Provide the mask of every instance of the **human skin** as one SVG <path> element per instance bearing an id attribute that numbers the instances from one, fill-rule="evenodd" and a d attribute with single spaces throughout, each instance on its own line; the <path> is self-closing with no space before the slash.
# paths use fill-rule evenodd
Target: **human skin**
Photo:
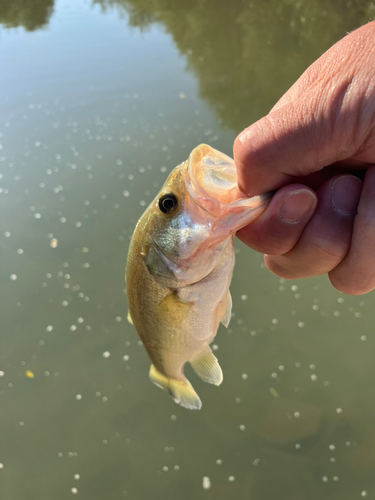
<path id="1" fill-rule="evenodd" d="M 239 187 L 247 197 L 277 190 L 267 210 L 256 220 L 238 233 L 241 240 L 252 248 L 265 254 L 265 266 L 278 276 L 289 279 L 309 277 L 327 273 L 333 286 L 342 292 L 354 295 L 364 294 L 375 288 L 375 22 L 371 22 L 348 35 L 332 47 L 315 62 L 306 71 L 278 102 L 269 114 L 243 131 L 236 139 L 234 145 L 234 157 L 238 173 Z"/>

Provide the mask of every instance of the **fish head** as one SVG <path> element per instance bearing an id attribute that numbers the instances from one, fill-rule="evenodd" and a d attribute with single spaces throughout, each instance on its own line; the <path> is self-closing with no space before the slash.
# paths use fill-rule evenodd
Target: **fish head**
<path id="1" fill-rule="evenodd" d="M 250 199 L 243 197 L 237 186 L 237 177 L 234 162 L 231 158 L 207 145 L 203 144 L 194 149 L 188 159 L 171 172 L 163 187 L 144 214 L 143 232 L 146 236 L 146 244 L 143 253 L 147 269 L 160 283 L 173 288 L 177 288 L 198 282 L 210 273 L 216 266 L 221 257 L 223 249 L 236 231 L 247 224 L 264 210 L 267 204 L 267 196 L 255 197 Z"/>

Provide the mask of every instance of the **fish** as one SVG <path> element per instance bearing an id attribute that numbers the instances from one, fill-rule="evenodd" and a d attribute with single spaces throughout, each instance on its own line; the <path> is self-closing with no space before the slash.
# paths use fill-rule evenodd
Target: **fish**
<path id="1" fill-rule="evenodd" d="M 236 231 L 250 223 L 264 211 L 273 195 L 268 194 L 247 198 L 238 190 L 235 163 L 230 157 L 206 144 L 201 144 L 194 149 L 186 160 L 172 170 L 162 188 L 138 221 L 129 245 L 125 277 L 129 310 L 128 320 L 134 325 L 152 363 L 149 374 L 151 381 L 159 387 L 169 392 L 175 402 L 188 409 L 200 409 L 202 405 L 200 398 L 184 374 L 184 366 L 188 361 L 195 372 L 203 381 L 219 386 L 223 380 L 222 370 L 210 346 L 216 335 L 220 322 L 227 328 L 231 318 L 232 300 L 229 288 L 235 263 L 234 242 Z"/>

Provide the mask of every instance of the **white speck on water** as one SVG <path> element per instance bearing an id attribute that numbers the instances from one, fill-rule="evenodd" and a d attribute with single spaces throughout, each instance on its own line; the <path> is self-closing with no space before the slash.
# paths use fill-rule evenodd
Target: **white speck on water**
<path id="1" fill-rule="evenodd" d="M 51 332 L 53 330 L 53 326 L 52 325 L 48 325 L 46 328 L 47 333 L 48 332 Z"/>
<path id="2" fill-rule="evenodd" d="M 129 359 L 129 355 L 124 355 L 123 358 L 124 361 L 128 361 Z"/>
<path id="3" fill-rule="evenodd" d="M 108 400 L 109 399 L 105 396 L 102 397 L 102 402 L 107 402 Z"/>
<path id="4" fill-rule="evenodd" d="M 338 481 L 339 477 L 338 479 L 338 476 L 333 476 L 333 481 Z"/>
<path id="5" fill-rule="evenodd" d="M 337 299 L 337 302 L 342 303 L 344 302 L 344 298 L 341 297 Z"/>
<path id="6" fill-rule="evenodd" d="M 167 466 L 163 466 L 163 470 L 164 472 L 168 472 L 168 470 L 169 470 Z"/>
<path id="7" fill-rule="evenodd" d="M 323 482 L 328 482 L 328 477 L 327 476 L 323 476 L 322 479 Z"/>
<path id="8" fill-rule="evenodd" d="M 317 376 L 314 374 L 313 373 L 310 377 L 312 381 L 317 381 Z"/>
<path id="9" fill-rule="evenodd" d="M 248 297 L 248 296 L 244 294 L 245 295 L 241 295 L 241 300 L 246 301 Z"/>
<path id="10" fill-rule="evenodd" d="M 319 306 L 315 304 L 312 306 L 312 309 L 316 311 L 317 310 L 319 309 Z"/>
<path id="11" fill-rule="evenodd" d="M 367 336 L 366 335 L 362 335 L 360 338 L 361 341 L 366 341 L 367 340 Z"/>
<path id="12" fill-rule="evenodd" d="M 70 328 L 71 331 L 76 331 L 77 330 L 77 326 L 75 325 L 71 325 Z"/>
<path id="13" fill-rule="evenodd" d="M 204 475 L 202 483 L 203 489 L 207 490 L 210 489 L 211 485 L 211 482 L 209 477 L 205 476 Z"/>
<path id="14" fill-rule="evenodd" d="M 71 489 L 72 494 L 77 494 L 78 493 L 78 489 L 74 487 L 72 488 Z"/>
<path id="15" fill-rule="evenodd" d="M 219 465 L 223 464 L 222 463 L 222 461 L 223 460 L 220 459 L 216 460 L 216 464 Z"/>
<path id="16" fill-rule="evenodd" d="M 80 475 L 79 474 L 75 474 L 74 477 L 75 480 L 79 480 L 80 479 Z"/>
<path id="17" fill-rule="evenodd" d="M 0 377 L 2 377 L 6 374 L 5 373 L 4 371 L 0 371 Z"/>
<path id="18" fill-rule="evenodd" d="M 304 322 L 298 322 L 298 327 L 303 328 L 305 326 Z"/>
<path id="19" fill-rule="evenodd" d="M 315 370 L 316 369 L 316 365 L 314 364 L 310 364 L 309 367 L 311 370 Z"/>
<path id="20" fill-rule="evenodd" d="M 178 465 L 175 465 L 174 468 L 174 470 L 178 471 L 180 468 Z"/>
<path id="21" fill-rule="evenodd" d="M 336 458 L 335 457 L 331 457 L 330 460 L 331 463 L 335 463 L 336 462 Z"/>
<path id="22" fill-rule="evenodd" d="M 336 446 L 332 444 L 330 446 L 329 444 L 329 448 L 332 452 L 333 451 L 336 449 Z"/>
<path id="23" fill-rule="evenodd" d="M 273 320 L 272 318 L 272 324 L 276 325 L 277 323 L 278 325 L 278 319 L 274 318 Z"/>
<path id="24" fill-rule="evenodd" d="M 77 320 L 78 323 L 82 324 L 84 321 L 85 320 L 81 317 L 80 316 Z"/>
<path id="25" fill-rule="evenodd" d="M 246 428 L 245 425 L 241 424 L 239 427 L 241 431 L 245 431 Z"/>
<path id="26" fill-rule="evenodd" d="M 82 399 L 82 395 L 81 394 L 77 394 L 75 397 L 76 400 L 79 401 Z"/>
<path id="27" fill-rule="evenodd" d="M 231 482 L 235 481 L 235 477 L 233 476 L 229 476 L 228 480 Z"/>
<path id="28" fill-rule="evenodd" d="M 103 351 L 103 357 L 105 358 L 109 358 L 110 356 L 110 352 L 109 351 L 105 351 L 104 353 Z"/>
<path id="29" fill-rule="evenodd" d="M 13 274 L 10 275 L 10 279 L 13 281 L 17 280 L 17 275 L 13 273 Z"/>
<path id="30" fill-rule="evenodd" d="M 294 412 L 294 416 L 295 418 L 299 418 L 300 416 L 300 412 L 296 412 L 298 411 Z"/>
<path id="31" fill-rule="evenodd" d="M 62 300 L 62 305 L 63 307 L 67 307 L 68 305 L 68 301 L 64 300 L 63 302 Z"/>
<path id="32" fill-rule="evenodd" d="M 24 253 L 24 250 L 20 248 L 20 249 L 17 250 L 17 252 L 20 256 L 21 255 Z"/>
<path id="33" fill-rule="evenodd" d="M 12 234 L 8 231 L 7 230 L 4 234 L 5 237 L 9 238 L 11 235 Z"/>
<path id="34" fill-rule="evenodd" d="M 296 443 L 295 446 L 296 449 L 300 449 L 301 448 L 301 444 L 300 443 Z"/>
<path id="35" fill-rule="evenodd" d="M 248 376 L 245 372 L 244 374 L 243 372 L 242 377 L 243 380 L 247 380 L 248 378 Z"/>
<path id="36" fill-rule="evenodd" d="M 281 365 L 278 367 L 280 371 L 285 371 L 285 366 Z"/>
<path id="37" fill-rule="evenodd" d="M 4 468 L 4 464 L 2 463 L 0 463 L 0 469 L 3 469 Z"/>
<path id="38" fill-rule="evenodd" d="M 298 286 L 296 285 L 292 285 L 291 288 L 292 291 L 297 291 L 298 290 Z"/>
<path id="39" fill-rule="evenodd" d="M 115 319 L 116 322 L 121 322 L 122 320 L 123 319 L 119 316 L 118 315 Z"/>
<path id="40" fill-rule="evenodd" d="M 364 497 L 368 496 L 367 495 L 367 491 L 365 490 L 364 490 L 361 492 L 361 496 Z"/>
<path id="41" fill-rule="evenodd" d="M 176 415 L 171 415 L 171 420 L 174 421 L 177 419 Z"/>
<path id="42" fill-rule="evenodd" d="M 341 414 L 342 414 L 343 411 L 342 408 L 337 408 L 336 411 L 336 413 Z"/>

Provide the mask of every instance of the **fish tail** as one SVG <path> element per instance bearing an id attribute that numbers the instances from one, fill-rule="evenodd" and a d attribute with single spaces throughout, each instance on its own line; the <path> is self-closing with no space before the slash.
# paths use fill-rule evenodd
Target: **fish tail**
<path id="1" fill-rule="evenodd" d="M 178 380 L 169 378 L 162 374 L 152 365 L 151 366 L 149 375 L 152 382 L 159 387 L 169 392 L 175 402 L 188 409 L 200 409 L 202 405 L 201 401 L 199 397 L 188 380 Z"/>

